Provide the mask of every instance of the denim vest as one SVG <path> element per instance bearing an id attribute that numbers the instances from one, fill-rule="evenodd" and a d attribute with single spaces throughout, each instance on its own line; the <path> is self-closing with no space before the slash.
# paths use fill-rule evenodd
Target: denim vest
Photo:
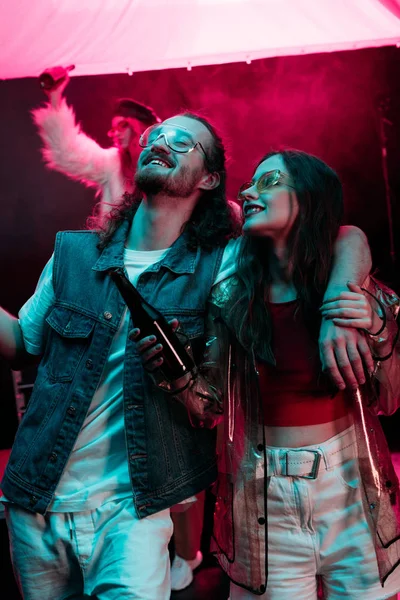
<path id="1" fill-rule="evenodd" d="M 123 251 L 129 225 L 126 221 L 117 231 L 111 242 L 102 252 L 97 249 L 98 235 L 91 231 L 57 233 L 55 248 L 53 279 L 56 300 L 46 318 L 44 350 L 32 396 L 18 431 L 2 484 L 3 492 L 8 499 L 31 511 L 45 514 L 79 433 L 108 356 L 112 340 L 120 324 L 125 305 L 118 291 L 107 272 L 110 268 L 123 267 Z M 143 368 L 134 343 L 127 339 L 123 385 L 124 395 L 123 403 L 127 456 L 131 478 L 133 499 L 138 516 L 142 518 L 171 506 L 209 486 L 216 479 L 215 430 L 192 428 L 185 407 L 155 387 Z M 140 276 L 137 286 L 142 295 L 168 318 L 177 317 L 195 353 L 201 354 L 204 343 L 204 322 L 206 302 L 221 263 L 223 247 L 206 252 L 198 248 L 194 252 L 187 247 L 186 236 L 182 233 L 161 261 L 151 266 Z"/>

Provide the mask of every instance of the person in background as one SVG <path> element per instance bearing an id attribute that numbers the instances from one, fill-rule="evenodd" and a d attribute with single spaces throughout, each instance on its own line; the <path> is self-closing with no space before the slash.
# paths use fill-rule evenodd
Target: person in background
<path id="1" fill-rule="evenodd" d="M 132 191 L 137 160 L 140 152 L 138 141 L 140 136 L 146 128 L 161 121 L 153 109 L 135 100 L 128 98 L 122 98 L 115 103 L 108 135 L 114 146 L 107 148 L 103 148 L 83 132 L 77 123 L 73 109 L 67 105 L 63 92 L 70 78 L 67 73 L 65 78 L 56 88 L 46 92 L 49 100 L 45 106 L 33 110 L 32 115 L 43 143 L 43 156 L 47 166 L 96 189 L 100 202 L 99 207 L 100 215 L 105 215 L 120 202 L 124 193 Z"/>

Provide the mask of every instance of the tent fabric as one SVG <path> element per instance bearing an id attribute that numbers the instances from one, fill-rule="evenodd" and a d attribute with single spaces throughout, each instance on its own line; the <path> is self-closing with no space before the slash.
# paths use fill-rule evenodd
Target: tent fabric
<path id="1" fill-rule="evenodd" d="M 276 56 L 355 49 L 368 47 L 400 44 L 400 0 L 33 0 L 2 0 L 0 7 L 0 35 L 2 51 L 0 57 L 0 78 L 36 77 L 46 66 L 76 64 L 75 75 L 89 75 L 140 71 L 246 61 Z"/>

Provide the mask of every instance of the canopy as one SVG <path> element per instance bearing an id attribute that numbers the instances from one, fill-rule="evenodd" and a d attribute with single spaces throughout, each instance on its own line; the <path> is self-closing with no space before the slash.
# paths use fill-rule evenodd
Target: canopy
<path id="1" fill-rule="evenodd" d="M 0 65 L 0 78 L 36 77 L 46 66 L 76 64 L 75 75 L 89 75 L 150 70 L 244 61 L 275 56 L 352 49 L 376 46 L 400 44 L 400 0 L 33 0 L 3 0 L 1 4 L 0 33 L 1 44 Z"/>

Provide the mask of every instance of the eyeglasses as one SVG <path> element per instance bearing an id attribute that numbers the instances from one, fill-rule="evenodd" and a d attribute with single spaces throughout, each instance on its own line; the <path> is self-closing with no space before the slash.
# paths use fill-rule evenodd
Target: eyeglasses
<path id="1" fill-rule="evenodd" d="M 203 146 L 200 142 L 195 140 L 190 131 L 183 127 L 172 125 L 160 124 L 162 125 L 154 125 L 146 129 L 140 137 L 139 144 L 142 148 L 147 148 L 153 144 L 161 138 L 163 138 L 167 146 L 176 153 L 190 153 L 198 146 L 203 152 L 207 164 L 208 166 L 208 158 Z"/>
<path id="2" fill-rule="evenodd" d="M 130 127 L 130 123 L 126 120 L 121 120 L 114 126 L 108 131 L 107 135 L 111 138 L 117 133 L 121 133 L 125 131 L 126 129 Z"/>
<path id="3" fill-rule="evenodd" d="M 255 183 L 252 181 L 244 183 L 240 188 L 238 194 L 238 201 L 244 202 L 245 199 L 243 194 L 247 190 L 253 187 L 255 187 L 258 194 L 260 194 L 277 185 L 280 183 L 282 183 L 288 187 L 295 189 L 293 185 L 287 183 L 290 179 L 289 175 L 277 169 L 271 171 L 264 173 Z"/>

